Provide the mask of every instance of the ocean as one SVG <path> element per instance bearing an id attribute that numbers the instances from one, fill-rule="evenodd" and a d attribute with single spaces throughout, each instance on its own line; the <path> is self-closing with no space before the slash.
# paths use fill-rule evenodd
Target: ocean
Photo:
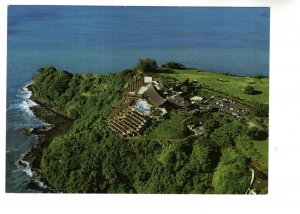
<path id="1" fill-rule="evenodd" d="M 270 15 L 269 8 L 243 8 L 177 7 L 116 7 L 50 6 L 9 6 L 8 11 L 7 96 L 6 181 L 6 192 L 39 192 L 28 189 L 27 184 L 31 175 L 30 168 L 20 167 L 15 163 L 35 144 L 36 140 L 34 136 L 24 136 L 19 130 L 23 128 L 37 126 L 43 123 L 32 115 L 29 107 L 36 104 L 29 99 L 30 95 L 25 86 L 30 83 L 32 76 L 38 68 L 45 66 L 53 66 L 60 70 L 66 70 L 76 73 L 88 72 L 95 73 L 111 73 L 134 67 L 140 58 L 150 57 L 156 60 L 159 65 L 171 60 L 182 63 L 187 67 L 191 67 L 218 72 L 227 72 L 244 76 L 263 75 L 269 76 L 269 37 Z"/>

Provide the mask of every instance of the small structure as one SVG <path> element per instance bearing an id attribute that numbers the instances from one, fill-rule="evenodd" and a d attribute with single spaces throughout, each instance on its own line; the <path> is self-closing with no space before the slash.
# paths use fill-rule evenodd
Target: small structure
<path id="1" fill-rule="evenodd" d="M 128 94 L 128 96 L 135 96 L 136 94 L 136 92 L 134 91 L 130 91 Z"/>
<path id="2" fill-rule="evenodd" d="M 145 76 L 144 78 L 144 82 L 145 84 L 149 84 L 153 82 L 153 78 L 151 77 Z"/>
<path id="3" fill-rule="evenodd" d="M 168 113 L 166 109 L 164 108 L 155 108 L 152 113 L 152 115 L 157 116 L 163 116 Z"/>
<path id="4" fill-rule="evenodd" d="M 203 100 L 203 98 L 199 96 L 195 96 L 189 99 L 192 101 L 198 101 L 198 102 Z"/>
<path id="5" fill-rule="evenodd" d="M 199 136 L 204 134 L 205 132 L 204 128 L 201 122 L 198 126 L 196 124 L 192 125 L 189 125 L 187 126 L 189 129 L 190 130 L 193 132 L 194 132 L 195 136 Z"/>

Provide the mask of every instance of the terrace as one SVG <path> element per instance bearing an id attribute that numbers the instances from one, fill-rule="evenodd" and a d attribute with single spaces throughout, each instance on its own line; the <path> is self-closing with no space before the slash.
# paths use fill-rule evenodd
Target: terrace
<path id="1" fill-rule="evenodd" d="M 142 132 L 146 126 L 148 121 L 149 121 L 149 117 L 144 115 L 141 111 L 135 108 L 130 106 L 125 109 L 117 114 L 110 118 L 108 122 L 110 128 L 115 132 L 123 136 L 124 137 L 133 137 L 138 135 L 142 133 Z"/>

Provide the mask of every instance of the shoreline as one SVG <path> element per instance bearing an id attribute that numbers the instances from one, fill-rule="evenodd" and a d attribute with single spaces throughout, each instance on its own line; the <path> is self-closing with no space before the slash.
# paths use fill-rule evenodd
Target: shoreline
<path id="1" fill-rule="evenodd" d="M 18 164 L 21 168 L 25 166 L 31 170 L 32 174 L 31 174 L 29 183 L 27 185 L 28 188 L 48 193 L 52 192 L 56 192 L 49 184 L 46 179 L 42 171 L 40 166 L 42 157 L 44 151 L 51 143 L 54 138 L 64 134 L 69 130 L 72 125 L 74 120 L 63 115 L 59 112 L 43 105 L 44 104 L 33 95 L 32 84 L 26 87 L 31 93 L 30 100 L 31 100 L 38 104 L 29 108 L 31 110 L 35 117 L 50 125 L 42 125 L 38 127 L 33 127 L 26 129 L 21 130 L 24 135 L 35 135 L 37 138 L 36 142 L 32 148 L 22 157 L 18 160 Z"/>

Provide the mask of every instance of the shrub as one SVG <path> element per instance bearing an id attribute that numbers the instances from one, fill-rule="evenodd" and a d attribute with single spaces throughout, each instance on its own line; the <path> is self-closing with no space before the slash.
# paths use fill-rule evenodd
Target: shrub
<path id="1" fill-rule="evenodd" d="M 255 90 L 253 86 L 248 86 L 244 89 L 244 93 L 250 95 L 254 95 L 256 91 Z"/>

